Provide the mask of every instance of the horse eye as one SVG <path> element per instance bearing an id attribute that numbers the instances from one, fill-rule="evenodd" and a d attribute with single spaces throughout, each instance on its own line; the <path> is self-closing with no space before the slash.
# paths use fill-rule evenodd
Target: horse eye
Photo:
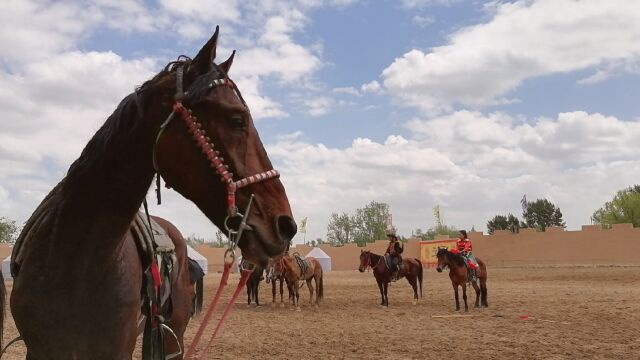
<path id="1" fill-rule="evenodd" d="M 230 125 L 234 128 L 238 130 L 244 130 L 245 126 L 245 122 L 243 117 L 241 115 L 237 114 L 231 117 L 229 121 L 230 121 Z"/>

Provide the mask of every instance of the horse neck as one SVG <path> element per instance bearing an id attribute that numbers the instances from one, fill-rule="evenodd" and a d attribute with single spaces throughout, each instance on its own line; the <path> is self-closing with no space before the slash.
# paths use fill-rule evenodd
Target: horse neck
<path id="1" fill-rule="evenodd" d="M 448 265 L 447 263 L 447 265 L 452 272 L 454 270 L 452 269 L 458 268 L 465 265 L 462 265 L 458 264 L 456 257 L 460 256 L 458 255 L 456 255 L 450 252 L 447 252 L 446 257 Z"/>
<path id="2" fill-rule="evenodd" d="M 380 260 L 381 260 L 383 256 L 372 253 L 370 253 L 370 264 L 371 268 L 375 270 L 380 264 L 381 263 Z"/>
<path id="3" fill-rule="evenodd" d="M 284 262 L 283 266 L 285 270 L 284 273 L 295 279 L 299 279 L 301 276 L 301 271 L 294 257 L 289 257 L 287 258 L 283 258 Z"/>
<path id="4" fill-rule="evenodd" d="M 59 209 L 58 217 L 67 220 L 66 224 L 73 224 L 64 236 L 83 233 L 84 237 L 76 235 L 76 238 L 90 239 L 94 246 L 102 239 L 121 240 L 128 229 L 145 196 L 153 178 L 152 153 L 154 144 L 155 126 L 158 121 L 146 120 L 152 116 L 162 116 L 158 113 L 150 113 L 144 118 L 139 115 L 139 108 L 146 108 L 138 103 L 137 95 L 130 95 L 122 101 L 118 107 L 88 143 L 79 158 L 71 165 L 61 190 L 62 205 Z M 111 247 L 118 244 L 111 242 Z"/>

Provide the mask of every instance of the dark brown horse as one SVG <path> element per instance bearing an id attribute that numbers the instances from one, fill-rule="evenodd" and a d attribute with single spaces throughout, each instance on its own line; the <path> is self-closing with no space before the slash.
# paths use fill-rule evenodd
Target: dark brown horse
<path id="1" fill-rule="evenodd" d="M 476 259 L 479 265 L 477 273 L 477 280 L 473 281 L 469 278 L 468 269 L 463 257 L 452 252 L 445 248 L 440 248 L 437 253 L 438 264 L 437 271 L 440 272 L 447 267 L 449 268 L 449 276 L 454 289 L 456 306 L 456 311 L 460 311 L 459 300 L 458 287 L 461 286 L 463 291 L 463 298 L 465 307 L 465 311 L 468 311 L 467 297 L 466 293 L 467 283 L 471 283 L 476 293 L 475 308 L 480 307 L 480 300 L 483 307 L 488 307 L 486 280 L 487 282 L 487 272 L 486 267 L 483 261 L 477 258 Z"/>
<path id="2" fill-rule="evenodd" d="M 301 264 L 299 255 L 293 255 L 285 254 L 280 261 L 281 265 L 284 270 L 284 275 L 286 279 L 288 287 L 293 291 L 294 296 L 293 301 L 297 311 L 300 311 L 299 294 L 299 287 L 298 285 L 300 281 L 305 281 L 309 290 L 310 296 L 310 306 L 317 306 L 322 300 L 324 295 L 323 284 L 323 270 L 318 260 L 313 257 L 306 257 Z M 312 279 L 315 283 L 315 299 L 314 296 L 314 289 L 311 283 Z"/>
<path id="3" fill-rule="evenodd" d="M 253 270 L 247 281 L 246 287 L 247 293 L 247 305 L 251 305 L 251 301 L 255 302 L 256 306 L 260 306 L 259 299 L 259 287 L 261 281 L 264 280 L 264 270 L 263 266 L 250 264 L 243 260 L 242 261 L 239 269 L 253 269 Z"/>
<path id="4" fill-rule="evenodd" d="M 287 287 L 289 298 L 289 303 L 295 306 L 294 297 L 294 292 L 291 286 L 287 283 L 287 279 L 285 275 L 285 270 L 281 261 L 278 261 L 268 268 L 266 280 L 267 283 L 271 283 L 272 289 L 272 306 L 276 307 L 276 292 L 277 282 L 279 282 L 280 301 L 281 307 L 285 307 L 285 304 L 283 300 L 283 285 L 286 285 Z"/>
<path id="5" fill-rule="evenodd" d="M 367 268 L 371 267 L 379 288 L 381 296 L 381 306 L 385 307 L 389 307 L 388 296 L 388 285 L 391 281 L 392 273 L 389 268 L 390 264 L 387 264 L 384 257 L 373 253 L 367 250 L 361 250 L 359 271 L 364 272 Z M 414 299 L 413 304 L 416 305 L 419 299 L 422 298 L 423 268 L 421 262 L 417 259 L 403 258 L 401 267 L 397 278 L 405 277 L 413 289 L 414 295 Z M 418 293 L 418 285 L 420 293 Z"/>
<path id="6" fill-rule="evenodd" d="M 203 294 L 204 288 L 203 284 L 204 272 L 202 268 L 194 259 L 188 258 L 188 265 L 190 282 L 193 289 L 192 314 L 197 315 L 201 312 L 203 304 Z"/>
<path id="7" fill-rule="evenodd" d="M 126 97 L 89 142 L 78 159 L 71 165 L 66 176 L 47 196 L 29 219 L 19 238 L 22 244 L 18 258 L 15 249 L 12 257 L 14 280 L 10 305 L 17 328 L 27 347 L 27 359 L 130 359 L 135 348 L 138 318 L 141 312 L 142 267 L 139 253 L 128 230 L 157 172 L 165 179 L 166 184 L 190 200 L 220 229 L 225 229 L 225 218 L 231 228 L 237 225 L 236 201 L 241 212 L 247 205 L 251 194 L 255 195 L 254 205 L 248 215 L 250 230 L 245 232 L 238 245 L 245 259 L 264 266 L 283 253 L 297 229 L 284 188 L 272 166 L 256 130 L 248 108 L 235 84 L 227 78 L 234 56 L 216 66 L 214 62 L 218 33 L 218 29 L 194 59 L 180 57 L 132 94 Z M 172 312 L 168 315 L 168 324 L 177 335 L 180 343 L 191 312 L 192 290 L 180 288 L 188 285 L 185 248 L 179 245 L 178 250 L 182 262 L 177 270 L 181 285 L 172 290 Z M 176 346 L 169 336 L 167 348 Z"/>

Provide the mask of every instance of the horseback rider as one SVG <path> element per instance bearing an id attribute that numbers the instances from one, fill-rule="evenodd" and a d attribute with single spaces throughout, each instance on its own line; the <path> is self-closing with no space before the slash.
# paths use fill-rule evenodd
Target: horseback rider
<path id="1" fill-rule="evenodd" d="M 389 244 L 385 253 L 385 254 L 389 254 L 391 261 L 391 270 L 392 274 L 391 277 L 391 281 L 395 281 L 398 280 L 399 271 L 402 263 L 402 259 L 400 255 L 402 254 L 404 248 L 401 246 L 397 236 L 393 232 L 389 232 L 387 236 L 389 240 Z"/>
<path id="2" fill-rule="evenodd" d="M 453 252 L 458 254 L 464 258 L 467 262 L 469 270 L 470 280 L 475 281 L 479 267 L 479 266 L 472 252 L 472 244 L 468 237 L 466 230 L 459 230 L 459 237 L 456 243 L 456 248 Z"/>

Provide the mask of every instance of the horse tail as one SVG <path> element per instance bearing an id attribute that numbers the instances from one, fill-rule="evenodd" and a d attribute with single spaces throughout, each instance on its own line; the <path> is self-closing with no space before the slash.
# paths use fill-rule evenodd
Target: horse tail
<path id="1" fill-rule="evenodd" d="M 486 265 L 481 260 L 477 259 L 478 262 L 480 266 L 481 273 L 479 276 L 480 287 L 481 295 L 481 301 L 483 305 L 488 307 L 488 292 L 486 284 L 487 278 L 487 274 Z"/>
<path id="2" fill-rule="evenodd" d="M 318 302 L 323 299 L 324 294 L 323 289 L 323 272 L 321 267 L 320 270 L 320 277 L 318 285 L 317 294 L 317 298 Z"/>
<path id="3" fill-rule="evenodd" d="M 420 298 L 424 297 L 423 296 L 422 286 L 423 284 L 423 267 L 421 262 L 419 259 L 415 258 L 419 266 L 418 272 L 418 276 L 420 291 Z"/>
<path id="4" fill-rule="evenodd" d="M 3 329 L 5 315 L 6 289 L 3 275 L 1 271 L 0 272 L 0 307 L 1 305 L 0 314 L 0 349 L 2 349 Z"/>
<path id="5" fill-rule="evenodd" d="M 202 311 L 203 305 L 203 295 L 204 291 L 203 286 L 203 277 L 200 277 L 196 282 L 196 296 L 195 311 L 195 315 L 197 315 Z"/>

